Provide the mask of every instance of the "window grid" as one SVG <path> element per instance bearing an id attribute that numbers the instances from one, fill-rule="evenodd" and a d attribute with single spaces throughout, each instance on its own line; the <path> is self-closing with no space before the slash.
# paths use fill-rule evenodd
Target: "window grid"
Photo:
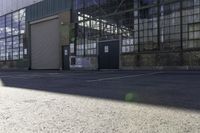
<path id="1" fill-rule="evenodd" d="M 93 40 L 90 38 L 107 39 L 116 39 L 115 36 L 118 39 L 121 39 L 121 53 L 131 53 L 149 51 L 178 51 L 186 49 L 196 48 L 200 48 L 200 0 L 149 0 L 136 0 L 130 1 L 129 5 L 123 4 L 119 7 L 118 11 L 120 12 L 118 15 L 117 12 L 113 13 L 113 10 L 116 9 L 115 5 L 117 1 L 111 1 L 107 0 L 103 1 L 98 1 L 101 3 L 92 3 L 95 1 L 89 0 L 82 0 L 82 4 L 80 5 L 76 2 L 77 15 L 78 17 L 77 21 L 79 24 L 78 31 L 81 31 L 81 34 L 77 34 L 77 38 L 75 44 L 80 45 L 81 43 L 82 47 L 78 45 L 80 52 L 82 53 L 78 55 L 86 55 L 88 46 L 85 46 L 88 44 L 87 40 Z M 129 9 L 131 10 L 124 13 L 119 11 L 127 10 Z M 110 7 L 110 1 L 113 4 Z M 80 44 L 80 38 L 82 39 Z M 74 0 L 79 1 L 81 0 Z"/>
<path id="2" fill-rule="evenodd" d="M 24 48 L 23 38 L 25 31 L 25 17 L 26 19 L 25 11 L 26 13 L 25 9 L 21 9 L 21 10 L 5 15 L 0 17 L 0 61 L 4 61 L 8 60 L 8 61 L 12 60 L 16 60 L 23 59 L 24 57 L 24 53 L 23 46 Z"/>

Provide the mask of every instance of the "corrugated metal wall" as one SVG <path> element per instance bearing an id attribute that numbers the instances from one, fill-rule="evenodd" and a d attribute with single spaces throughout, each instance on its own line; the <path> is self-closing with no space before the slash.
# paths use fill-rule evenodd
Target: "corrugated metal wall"
<path id="1" fill-rule="evenodd" d="M 43 0 L 0 0 L 0 16 L 4 15 L 6 14 L 17 10 L 28 6 L 36 3 L 41 1 Z M 58 1 L 60 0 L 56 0 Z"/>
<path id="2" fill-rule="evenodd" d="M 30 6 L 28 7 L 27 8 L 27 21 L 31 21 L 39 19 L 46 17 L 51 16 L 55 14 L 63 11 L 67 11 L 71 9 L 72 1 L 73 0 L 45 0 L 43 1 L 38 3 Z"/>

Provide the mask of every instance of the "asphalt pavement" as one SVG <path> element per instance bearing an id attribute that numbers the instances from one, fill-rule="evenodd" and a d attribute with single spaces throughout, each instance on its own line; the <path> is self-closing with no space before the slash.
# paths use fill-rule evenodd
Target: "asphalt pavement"
<path id="1" fill-rule="evenodd" d="M 76 71 L 72 72 L 56 71 L 0 71 L 0 133 L 87 133 L 156 133 L 167 133 L 171 132 L 176 133 L 200 133 L 200 71 Z"/>

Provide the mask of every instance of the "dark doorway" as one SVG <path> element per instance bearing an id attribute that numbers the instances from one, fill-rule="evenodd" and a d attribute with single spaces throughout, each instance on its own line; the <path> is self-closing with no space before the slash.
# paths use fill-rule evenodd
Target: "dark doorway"
<path id="1" fill-rule="evenodd" d="M 107 41 L 99 42 L 99 69 L 119 69 L 119 40 L 114 40 L 110 41 Z"/>
<path id="2" fill-rule="evenodd" d="M 63 62 L 62 60 L 63 64 L 62 62 L 63 66 L 63 70 L 70 70 L 70 62 L 69 58 L 70 52 L 70 45 L 65 45 L 67 46 L 63 46 L 62 49 L 62 54 L 63 60 L 62 58 Z"/>

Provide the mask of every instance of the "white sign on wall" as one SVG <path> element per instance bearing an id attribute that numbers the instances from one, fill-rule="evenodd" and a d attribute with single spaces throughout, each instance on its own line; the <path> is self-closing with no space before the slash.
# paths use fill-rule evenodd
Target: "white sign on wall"
<path id="1" fill-rule="evenodd" d="M 109 46 L 104 46 L 104 51 L 105 53 L 109 53 Z"/>
<path id="2" fill-rule="evenodd" d="M 64 50 L 64 55 L 67 56 L 68 54 L 68 50 Z"/>

